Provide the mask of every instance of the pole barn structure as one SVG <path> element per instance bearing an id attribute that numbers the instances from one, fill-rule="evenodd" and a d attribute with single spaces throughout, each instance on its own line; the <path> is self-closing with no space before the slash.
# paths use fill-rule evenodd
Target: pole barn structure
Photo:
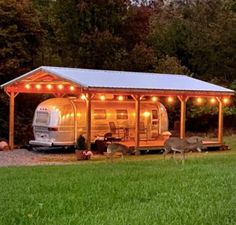
<path id="1" fill-rule="evenodd" d="M 180 102 L 180 138 L 185 138 L 186 104 L 189 98 L 214 98 L 218 103 L 218 144 L 222 144 L 223 140 L 223 108 L 224 102 L 228 101 L 229 97 L 234 95 L 234 91 L 226 88 L 183 75 L 149 73 L 112 71 L 70 68 L 42 66 L 10 81 L 1 86 L 10 98 L 9 123 L 9 146 L 14 149 L 14 111 L 15 97 L 20 93 L 36 93 L 40 94 L 49 93 L 58 96 L 72 95 L 78 97 L 82 96 L 86 102 L 86 141 L 91 144 L 91 104 L 95 96 L 102 95 L 125 96 L 130 96 L 135 103 L 135 127 L 134 146 L 136 150 L 140 147 L 140 105 L 144 96 L 149 98 L 156 97 L 178 98 Z"/>

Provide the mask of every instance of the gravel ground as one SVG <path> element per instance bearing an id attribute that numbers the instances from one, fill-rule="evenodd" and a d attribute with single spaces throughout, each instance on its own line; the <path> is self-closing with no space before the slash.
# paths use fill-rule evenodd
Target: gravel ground
<path id="1" fill-rule="evenodd" d="M 74 153 L 52 154 L 46 153 L 42 153 L 31 151 L 29 151 L 25 149 L 14 149 L 16 150 L 8 151 L 1 151 L 0 154 L 0 167 L 16 166 L 20 166 L 41 165 L 52 165 L 65 164 L 69 164 L 77 162 Z"/>

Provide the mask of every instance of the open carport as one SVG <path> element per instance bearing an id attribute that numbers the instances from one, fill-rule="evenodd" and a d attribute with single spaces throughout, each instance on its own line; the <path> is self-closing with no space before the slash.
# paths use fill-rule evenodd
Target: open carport
<path id="1" fill-rule="evenodd" d="M 129 145 L 137 149 L 145 147 L 157 147 L 157 142 L 151 142 L 154 140 L 149 140 L 143 143 L 140 139 L 140 107 L 143 100 L 156 101 L 160 97 L 166 97 L 171 101 L 173 97 L 178 99 L 180 103 L 180 138 L 185 138 L 186 104 L 189 98 L 195 98 L 200 100 L 202 98 L 212 99 L 218 103 L 218 128 L 217 141 L 209 144 L 214 144 L 221 145 L 223 142 L 223 105 L 229 101 L 230 96 L 234 95 L 234 91 L 226 88 L 183 75 L 147 73 L 95 70 L 74 68 L 52 67 L 42 66 L 10 81 L 1 86 L 9 97 L 10 104 L 9 117 L 9 146 L 14 149 L 14 111 L 15 97 L 21 93 L 33 93 L 42 94 L 49 93 L 59 97 L 68 96 L 74 96 L 78 98 L 82 97 L 86 105 L 86 130 L 85 134 L 87 142 L 91 144 L 91 127 L 92 115 L 91 104 L 95 99 L 106 100 L 109 107 L 109 101 L 101 98 L 104 96 L 128 96 L 130 101 L 135 102 L 135 113 L 134 140 Z M 75 141 L 77 139 L 75 131 Z"/>

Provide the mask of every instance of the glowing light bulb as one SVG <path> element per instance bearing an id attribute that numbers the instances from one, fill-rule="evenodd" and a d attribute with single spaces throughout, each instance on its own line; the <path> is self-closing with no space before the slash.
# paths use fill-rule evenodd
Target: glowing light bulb
<path id="1" fill-rule="evenodd" d="M 100 100 L 104 101 L 105 100 L 105 96 L 103 94 L 101 97 L 100 95 Z"/>
<path id="2" fill-rule="evenodd" d="M 216 99 L 215 98 L 211 98 L 210 101 L 212 104 L 216 103 Z"/>
<path id="3" fill-rule="evenodd" d="M 61 90 L 65 87 L 61 84 L 59 86 L 58 84 L 58 89 Z"/>
<path id="4" fill-rule="evenodd" d="M 122 96 L 118 96 L 118 100 L 121 101 L 125 100 L 124 99 L 124 97 Z"/>
<path id="5" fill-rule="evenodd" d="M 172 97 L 168 97 L 167 100 L 170 104 L 171 103 L 173 102 L 173 98 Z"/>
<path id="6" fill-rule="evenodd" d="M 30 89 L 32 87 L 28 84 L 26 84 L 25 87 L 26 89 Z"/>
<path id="7" fill-rule="evenodd" d="M 202 103 L 202 98 L 198 97 L 197 99 L 197 103 L 200 104 Z"/>
<path id="8" fill-rule="evenodd" d="M 228 98 L 223 98 L 223 100 L 224 104 L 228 104 L 230 101 L 230 99 Z"/>
<path id="9" fill-rule="evenodd" d="M 159 99 L 155 96 L 153 96 L 152 99 L 153 102 L 155 102 Z"/>
<path id="10" fill-rule="evenodd" d="M 41 85 L 39 84 L 37 84 L 36 87 L 36 89 L 40 90 L 41 89 Z"/>
<path id="11" fill-rule="evenodd" d="M 74 91 L 75 89 L 75 87 L 74 86 L 70 86 L 69 90 L 70 88 L 70 91 Z"/>
<path id="12" fill-rule="evenodd" d="M 45 87 L 47 87 L 47 89 L 51 90 L 52 89 L 52 85 L 50 84 L 49 84 Z"/>

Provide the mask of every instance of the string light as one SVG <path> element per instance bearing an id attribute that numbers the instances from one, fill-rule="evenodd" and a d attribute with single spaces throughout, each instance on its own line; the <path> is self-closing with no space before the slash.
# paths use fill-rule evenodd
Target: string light
<path id="1" fill-rule="evenodd" d="M 70 86 L 69 90 L 70 88 L 70 91 L 74 91 L 75 89 L 75 87 L 74 86 Z"/>
<path id="2" fill-rule="evenodd" d="M 41 85 L 39 84 L 37 84 L 36 87 L 36 89 L 40 90 L 41 89 Z"/>
<path id="3" fill-rule="evenodd" d="M 155 96 L 153 96 L 152 99 L 153 102 L 155 102 L 159 99 Z"/>
<path id="4" fill-rule="evenodd" d="M 211 98 L 210 101 L 212 104 L 216 103 L 216 99 L 215 98 Z"/>
<path id="5" fill-rule="evenodd" d="M 170 104 L 171 103 L 173 102 L 173 98 L 172 97 L 168 97 L 167 100 Z"/>
<path id="6" fill-rule="evenodd" d="M 230 98 L 223 98 L 223 102 L 224 104 L 228 104 L 230 100 L 228 99 Z"/>
<path id="7" fill-rule="evenodd" d="M 61 84 L 59 84 L 58 87 L 59 90 L 61 90 L 65 87 Z"/>
<path id="8" fill-rule="evenodd" d="M 118 96 L 118 100 L 121 101 L 125 100 L 124 99 L 124 97 L 122 96 Z"/>
<path id="9" fill-rule="evenodd" d="M 197 99 L 197 103 L 200 104 L 202 103 L 202 98 L 198 97 Z"/>
<path id="10" fill-rule="evenodd" d="M 49 83 L 46 87 L 50 90 L 52 89 L 52 85 L 50 84 Z"/>
<path id="11" fill-rule="evenodd" d="M 100 100 L 104 101 L 105 100 L 105 96 L 103 94 L 101 97 L 100 95 Z"/>
<path id="12" fill-rule="evenodd" d="M 31 88 L 30 84 L 26 84 L 25 87 L 26 89 L 30 89 Z"/>

